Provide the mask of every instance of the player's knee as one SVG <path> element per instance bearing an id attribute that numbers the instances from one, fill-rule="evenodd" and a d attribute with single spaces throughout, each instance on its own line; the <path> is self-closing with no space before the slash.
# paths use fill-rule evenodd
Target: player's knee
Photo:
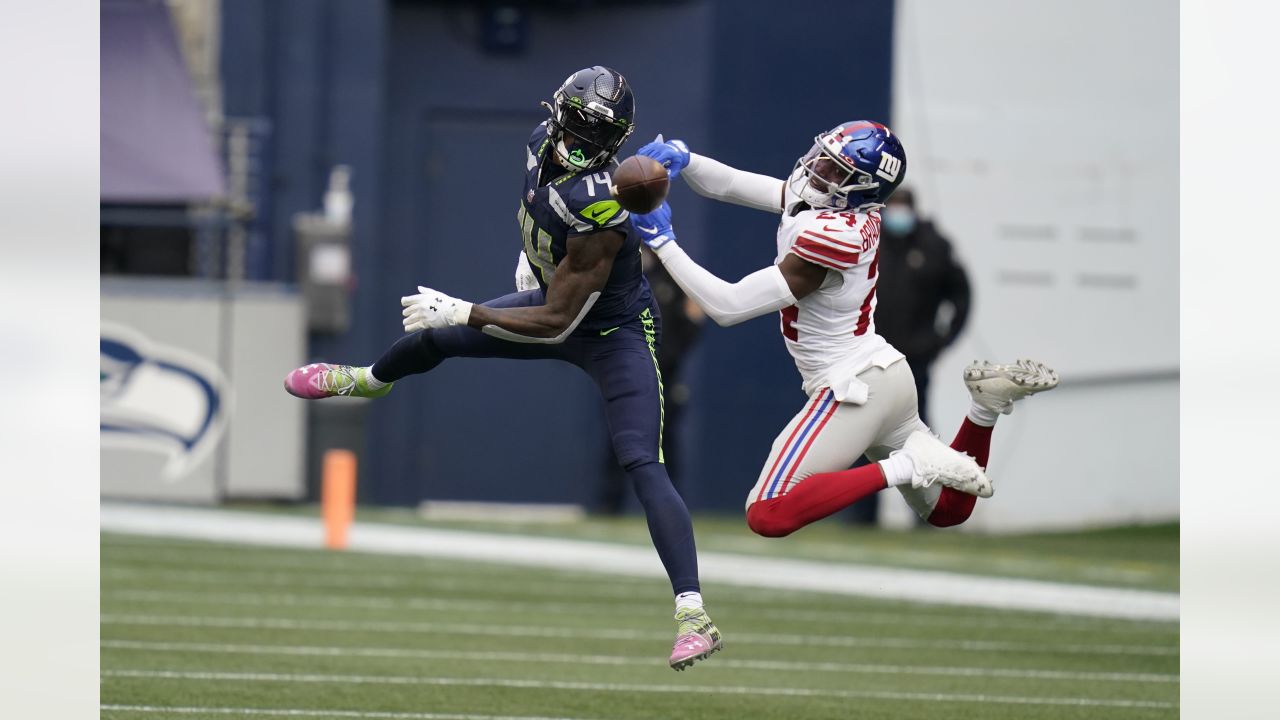
<path id="1" fill-rule="evenodd" d="M 648 464 L 661 462 L 656 438 L 642 432 L 622 430 L 615 433 L 612 439 L 617 460 L 624 471 L 630 472 L 637 468 Z"/>
<path id="2" fill-rule="evenodd" d="M 615 448 L 619 464 L 625 472 L 630 473 L 646 465 L 658 463 L 659 461 L 656 453 L 648 453 L 647 452 Z"/>
<path id="3" fill-rule="evenodd" d="M 417 332 L 415 336 L 418 347 L 423 356 L 434 362 L 438 362 L 444 360 L 445 356 L 435 341 L 434 334 L 435 331 L 431 329 L 424 329 Z"/>
<path id="4" fill-rule="evenodd" d="M 748 526 L 752 531 L 761 536 L 774 538 L 787 536 L 799 528 L 790 518 L 780 512 L 776 501 L 782 498 L 773 499 L 757 502 L 748 507 L 746 517 Z"/>

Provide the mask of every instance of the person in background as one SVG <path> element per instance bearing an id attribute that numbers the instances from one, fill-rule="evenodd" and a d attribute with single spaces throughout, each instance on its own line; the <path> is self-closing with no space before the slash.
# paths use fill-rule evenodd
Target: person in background
<path id="1" fill-rule="evenodd" d="M 966 271 L 953 254 L 951 244 L 931 221 L 920 217 L 917 211 L 913 191 L 904 187 L 890 197 L 882 213 L 882 230 L 884 237 L 880 252 L 879 302 L 876 318 L 878 332 L 905 355 L 915 377 L 922 421 L 928 424 L 927 397 L 931 366 L 944 349 L 951 345 L 963 330 L 969 316 L 971 293 Z"/>
<path id="2" fill-rule="evenodd" d="M 680 441 L 684 410 L 689 398 L 689 389 L 682 376 L 684 361 L 699 337 L 705 318 L 703 310 L 684 293 L 650 251 L 646 248 L 642 252 L 642 266 L 660 310 L 663 322 L 661 343 L 658 352 L 658 363 L 664 386 L 665 413 L 664 454 L 668 473 L 677 490 L 681 490 L 681 483 L 679 459 L 682 455 Z M 609 454 L 602 476 L 602 482 L 594 511 L 617 516 L 625 510 L 626 480 Z"/>
<path id="3" fill-rule="evenodd" d="M 917 212 L 913 191 L 902 188 L 889 198 L 882 212 L 882 242 L 880 246 L 880 280 L 877 291 L 879 298 L 876 314 L 877 332 L 904 354 L 915 378 L 921 420 L 928 424 L 928 392 L 931 366 L 944 349 L 953 343 L 963 330 L 969 316 L 971 293 L 966 271 L 953 254 L 951 244 L 931 221 L 921 218 Z M 850 523 L 873 525 L 878 521 L 878 495 L 873 495 L 853 505 L 845 516 Z"/>

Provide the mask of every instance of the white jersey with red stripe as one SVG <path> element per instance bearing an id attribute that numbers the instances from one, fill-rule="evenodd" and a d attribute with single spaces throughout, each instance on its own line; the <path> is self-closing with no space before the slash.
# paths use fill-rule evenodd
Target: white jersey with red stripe
<path id="1" fill-rule="evenodd" d="M 878 210 L 860 212 L 804 209 L 794 215 L 789 212 L 799 200 L 787 189 L 787 207 L 777 232 L 778 264 L 790 253 L 831 270 L 820 288 L 781 312 L 781 328 L 787 347 L 804 379 L 803 391 L 809 395 L 829 386 L 837 401 L 864 404 L 868 395 L 868 388 L 856 375 L 872 366 L 886 368 L 905 357 L 875 332 L 874 317 L 881 218 Z"/>

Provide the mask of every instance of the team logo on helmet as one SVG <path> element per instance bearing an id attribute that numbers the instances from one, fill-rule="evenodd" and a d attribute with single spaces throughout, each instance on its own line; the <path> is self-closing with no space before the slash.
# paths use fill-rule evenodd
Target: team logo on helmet
<path id="1" fill-rule="evenodd" d="M 876 174 L 890 182 L 896 181 L 902 165 L 901 160 L 887 153 L 882 151 L 879 165 Z"/>
<path id="2" fill-rule="evenodd" d="M 901 142 L 886 126 L 874 122 L 857 121 L 843 124 L 816 136 L 809 152 L 797 161 L 790 182 L 791 190 L 811 207 L 838 209 L 869 210 L 881 207 L 902 181 L 906 171 L 906 157 Z"/>

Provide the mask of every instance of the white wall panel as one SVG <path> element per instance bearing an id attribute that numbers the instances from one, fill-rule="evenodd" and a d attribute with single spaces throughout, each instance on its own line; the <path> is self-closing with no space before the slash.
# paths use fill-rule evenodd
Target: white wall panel
<path id="1" fill-rule="evenodd" d="M 999 488 L 996 500 L 976 514 L 969 528 L 994 530 L 1173 518 L 1177 516 L 1178 256 L 1178 7 L 1166 0 L 1052 2 L 899 0 L 895 34 L 893 126 L 909 152 L 907 185 L 914 187 L 924 215 L 934 217 L 970 270 L 975 300 L 968 331 L 935 367 L 930 406 L 937 431 L 945 436 L 954 431 L 969 402 L 959 378 L 964 363 L 977 356 L 1002 361 L 1026 355 L 1045 360 L 1062 371 L 1063 386 L 1002 420 L 995 439 L 991 470 Z"/>

